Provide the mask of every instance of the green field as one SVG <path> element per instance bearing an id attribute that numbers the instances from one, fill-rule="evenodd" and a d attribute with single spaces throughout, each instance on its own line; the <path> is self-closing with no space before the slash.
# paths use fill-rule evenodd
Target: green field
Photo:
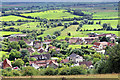
<path id="1" fill-rule="evenodd" d="M 0 36 L 6 35 L 17 34 L 23 34 L 20 32 L 15 32 L 5 31 L 1 31 L 0 34 Z"/>
<path id="2" fill-rule="evenodd" d="M 20 19 L 23 20 L 31 20 L 33 19 L 29 19 L 17 16 L 9 15 L 11 16 L 6 16 L 0 17 L 0 21 L 16 21 Z"/>
<path id="3" fill-rule="evenodd" d="M 30 13 L 22 14 L 20 15 L 29 16 L 38 17 L 39 16 L 40 18 L 53 19 L 57 19 L 68 18 L 81 17 L 79 16 L 78 16 L 71 14 L 67 12 L 63 12 L 66 10 L 49 10 L 47 11 L 42 12 Z"/>
<path id="4" fill-rule="evenodd" d="M 81 46 L 85 46 L 84 47 L 88 46 L 89 48 L 93 46 L 94 45 L 89 44 L 87 45 L 69 45 L 69 48 L 75 49 L 76 48 L 81 48 Z"/>
<path id="5" fill-rule="evenodd" d="M 83 29 L 87 30 L 88 28 L 88 30 L 101 29 L 103 27 L 100 25 L 82 25 L 84 26 L 80 29 L 85 30 Z"/>
<path id="6" fill-rule="evenodd" d="M 37 37 L 44 37 L 48 35 L 51 35 L 52 36 L 55 31 L 60 31 L 63 27 L 64 26 L 60 26 L 58 27 L 52 28 L 45 31 L 44 30 L 44 34 Z"/>
<path id="7" fill-rule="evenodd" d="M 97 12 L 93 14 L 93 19 L 107 19 L 118 18 L 118 12 L 117 11 L 111 12 L 113 11 L 109 12 L 105 11 L 107 12 Z"/>

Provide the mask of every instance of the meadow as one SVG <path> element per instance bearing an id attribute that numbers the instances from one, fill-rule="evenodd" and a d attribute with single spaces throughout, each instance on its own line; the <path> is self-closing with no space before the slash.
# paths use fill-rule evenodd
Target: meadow
<path id="1" fill-rule="evenodd" d="M 100 11 L 102 12 L 97 12 L 93 14 L 93 19 L 109 19 L 118 18 L 118 12 L 117 11 L 111 12 L 113 11 L 109 12 L 105 11 L 104 12 Z"/>
<path id="2" fill-rule="evenodd" d="M 20 19 L 23 20 L 33 20 L 31 19 L 25 18 L 17 16 L 9 15 L 10 16 L 6 16 L 0 17 L 0 21 L 16 21 Z"/>
<path id="3" fill-rule="evenodd" d="M 51 28 L 43 32 L 45 33 L 37 37 L 44 37 L 48 35 L 52 35 L 51 36 L 53 35 L 55 31 L 59 31 L 64 27 L 62 26 L 58 26 L 60 27 Z"/>
<path id="4" fill-rule="evenodd" d="M 67 12 L 64 11 L 66 10 L 47 10 L 49 11 L 40 12 L 32 13 L 28 13 L 22 14 L 20 15 L 28 16 L 37 17 L 49 19 L 56 19 L 69 18 L 79 17 L 81 16 L 74 15 Z"/>
<path id="5" fill-rule="evenodd" d="M 103 27 L 100 25 L 82 25 L 84 26 L 80 29 L 85 30 L 83 29 L 87 30 L 88 28 L 88 30 L 101 29 Z"/>
<path id="6" fill-rule="evenodd" d="M 5 31 L 1 31 L 0 34 L 0 36 L 6 35 L 17 34 L 22 34 L 22 32 L 15 32 Z"/>

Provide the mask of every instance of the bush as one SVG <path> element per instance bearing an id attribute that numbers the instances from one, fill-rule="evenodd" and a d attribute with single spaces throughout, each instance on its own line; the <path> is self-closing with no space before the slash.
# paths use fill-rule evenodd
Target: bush
<path id="1" fill-rule="evenodd" d="M 59 75 L 70 75 L 70 68 L 66 68 L 66 67 L 62 69 L 59 73 Z"/>
<path id="2" fill-rule="evenodd" d="M 22 75 L 25 76 L 31 76 L 39 74 L 38 73 L 38 69 L 37 71 L 34 67 L 26 66 L 28 67 L 24 67 L 21 72 L 22 72 Z"/>
<path id="3" fill-rule="evenodd" d="M 46 68 L 45 72 L 43 73 L 46 75 L 54 75 L 55 74 L 55 70 L 52 68 Z"/>

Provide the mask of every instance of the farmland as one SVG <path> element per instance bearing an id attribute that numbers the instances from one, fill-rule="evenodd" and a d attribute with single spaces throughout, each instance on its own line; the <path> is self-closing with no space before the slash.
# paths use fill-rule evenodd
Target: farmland
<path id="1" fill-rule="evenodd" d="M 69 48 L 75 49 L 76 48 L 81 48 L 81 46 L 85 47 L 88 46 L 89 48 L 93 46 L 94 45 L 89 44 L 87 45 L 69 45 Z"/>
<path id="2" fill-rule="evenodd" d="M 116 12 L 118 11 L 114 12 L 110 11 L 112 12 L 97 12 L 93 14 L 93 19 L 109 19 L 118 18 L 118 12 Z"/>
<path id="3" fill-rule="evenodd" d="M 47 11 L 34 13 L 30 13 L 22 14 L 20 15 L 29 16 L 38 17 L 42 18 L 51 19 L 57 19 L 68 18 L 81 17 L 79 16 L 78 16 L 71 14 L 67 12 L 64 11 L 66 10 L 49 10 Z"/>
<path id="4" fill-rule="evenodd" d="M 85 25 L 80 29 L 84 30 L 88 30 L 87 29 L 89 30 L 100 29 L 103 27 L 100 25 Z"/>
<path id="5" fill-rule="evenodd" d="M 3 21 L 16 21 L 20 19 L 23 20 L 31 20 L 33 19 L 29 19 L 17 16 L 10 15 L 8 16 L 4 16 L 0 18 L 2 22 Z"/>

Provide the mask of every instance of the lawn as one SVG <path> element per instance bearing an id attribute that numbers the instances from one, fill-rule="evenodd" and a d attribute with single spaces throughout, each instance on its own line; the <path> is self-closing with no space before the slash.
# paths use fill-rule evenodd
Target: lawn
<path id="1" fill-rule="evenodd" d="M 105 11 L 107 12 L 97 12 L 93 14 L 93 19 L 107 19 L 118 18 L 118 12 L 117 11 L 111 12 L 113 11 L 109 12 Z"/>
<path id="2" fill-rule="evenodd" d="M 0 36 L 6 35 L 17 34 L 23 34 L 20 32 L 15 32 L 5 31 L 1 31 L 0 34 Z"/>
<path id="3" fill-rule="evenodd" d="M 70 13 L 66 12 L 63 12 L 66 10 L 47 10 L 49 11 L 40 12 L 32 13 L 28 13 L 22 14 L 20 15 L 29 16 L 38 17 L 39 16 L 41 18 L 52 19 L 56 19 L 69 18 L 79 17 L 81 16 L 74 15 Z"/>
<path id="4" fill-rule="evenodd" d="M 0 21 L 16 21 L 20 19 L 23 20 L 33 20 L 31 19 L 25 18 L 17 16 L 9 15 L 11 16 L 6 16 L 0 17 Z"/>
<path id="5" fill-rule="evenodd" d="M 75 49 L 76 48 L 81 48 L 81 46 L 85 46 L 84 47 L 88 46 L 89 48 L 93 46 L 94 45 L 89 44 L 87 45 L 69 45 L 69 48 Z"/>

